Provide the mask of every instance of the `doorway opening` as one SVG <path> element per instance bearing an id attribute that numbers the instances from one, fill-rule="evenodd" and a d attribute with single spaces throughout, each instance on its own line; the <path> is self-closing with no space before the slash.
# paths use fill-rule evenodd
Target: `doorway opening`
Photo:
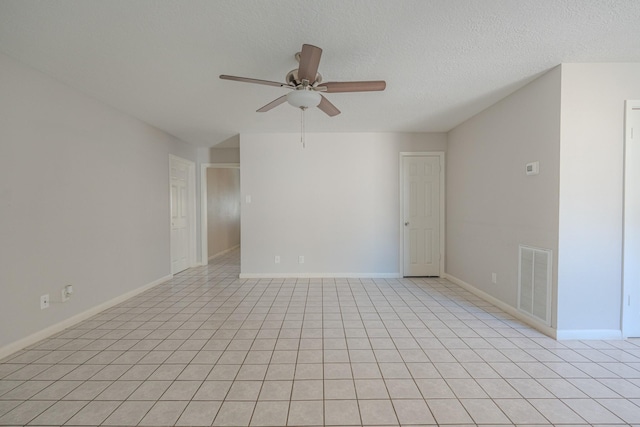
<path id="1" fill-rule="evenodd" d="M 640 256 L 640 100 L 627 100 L 626 104 L 625 127 L 624 187 L 623 240 L 623 266 L 622 334 L 624 338 L 633 337 L 640 337 L 640 264 L 638 260 Z"/>
<path id="2" fill-rule="evenodd" d="M 240 244 L 240 163 L 211 163 L 201 165 L 201 243 L 202 265 L 206 265 L 212 260 L 239 248 Z"/>

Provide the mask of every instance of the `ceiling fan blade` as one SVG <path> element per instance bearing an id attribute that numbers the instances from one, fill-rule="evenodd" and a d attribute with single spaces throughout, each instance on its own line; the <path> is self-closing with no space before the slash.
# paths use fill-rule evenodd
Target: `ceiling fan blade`
<path id="1" fill-rule="evenodd" d="M 334 105 L 323 96 L 318 106 L 318 108 L 324 112 L 331 117 L 338 115 L 341 112 Z"/>
<path id="2" fill-rule="evenodd" d="M 280 97 L 269 103 L 257 110 L 257 112 L 266 112 L 287 101 L 287 97 L 288 96 L 284 95 Z"/>
<path id="3" fill-rule="evenodd" d="M 243 82 L 259 84 L 280 87 L 282 87 L 293 88 L 286 83 L 282 83 L 257 79 L 241 77 L 236 76 L 224 75 L 220 75 L 220 79 L 229 80 Z"/>
<path id="4" fill-rule="evenodd" d="M 312 45 L 303 44 L 301 53 L 300 54 L 300 58 L 298 72 L 298 78 L 301 80 L 308 80 L 310 84 L 314 84 L 316 77 L 322 52 L 322 49 Z"/>
<path id="5" fill-rule="evenodd" d="M 333 82 L 321 83 L 318 89 L 326 86 L 326 93 L 349 92 L 379 91 L 383 91 L 386 87 L 386 81 L 353 81 L 351 82 Z"/>

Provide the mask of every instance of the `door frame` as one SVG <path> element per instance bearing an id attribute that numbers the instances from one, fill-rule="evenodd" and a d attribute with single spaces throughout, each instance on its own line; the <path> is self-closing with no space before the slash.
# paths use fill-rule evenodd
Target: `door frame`
<path id="1" fill-rule="evenodd" d="M 201 201 L 201 255 L 200 265 L 208 265 L 208 232 L 207 209 L 208 200 L 207 199 L 207 169 L 211 168 L 232 169 L 240 169 L 240 163 L 207 163 L 201 165 L 200 175 L 201 189 L 200 199 Z"/>
<path id="2" fill-rule="evenodd" d="M 439 210 L 440 217 L 439 226 L 440 230 L 439 247 L 440 254 L 439 263 L 439 277 L 443 277 L 445 273 L 445 178 L 445 152 L 441 151 L 425 152 L 400 152 L 399 155 L 399 267 L 400 277 L 404 277 L 405 254 L 404 253 L 404 209 L 405 205 L 404 194 L 404 164 L 403 160 L 408 157 L 438 157 L 440 168 L 439 178 L 440 182 L 439 195 Z"/>
<path id="3" fill-rule="evenodd" d="M 629 302 L 632 297 L 636 301 L 640 296 L 640 287 L 636 278 L 632 277 L 629 265 L 633 262 L 637 262 L 637 254 L 628 253 L 630 249 L 631 230 L 637 227 L 637 222 L 632 223 L 631 218 L 637 219 L 629 212 L 630 208 L 626 200 L 636 197 L 640 194 L 640 183 L 631 175 L 635 175 L 640 168 L 640 164 L 636 162 L 631 163 L 629 148 L 631 137 L 631 112 L 640 109 L 640 100 L 625 100 L 624 148 L 625 150 L 624 156 L 623 195 L 623 236 L 622 259 L 622 273 L 621 330 L 623 339 L 629 337 L 631 328 L 630 325 L 633 319 L 629 306 Z"/>
<path id="4" fill-rule="evenodd" d="M 171 170 L 174 162 L 181 163 L 188 167 L 187 186 L 188 227 L 188 268 L 196 266 L 197 239 L 196 238 L 196 185 L 195 162 L 170 154 L 169 155 L 169 166 L 168 170 L 169 174 L 169 218 L 170 255 L 169 260 L 171 274 L 174 274 L 172 263 L 173 257 L 171 253 Z"/>

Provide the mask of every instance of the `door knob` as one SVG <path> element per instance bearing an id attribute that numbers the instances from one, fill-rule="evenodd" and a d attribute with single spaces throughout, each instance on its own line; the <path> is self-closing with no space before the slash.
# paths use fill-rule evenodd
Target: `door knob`
<path id="1" fill-rule="evenodd" d="M 408 221 L 403 224 L 406 226 L 408 226 L 410 223 Z"/>

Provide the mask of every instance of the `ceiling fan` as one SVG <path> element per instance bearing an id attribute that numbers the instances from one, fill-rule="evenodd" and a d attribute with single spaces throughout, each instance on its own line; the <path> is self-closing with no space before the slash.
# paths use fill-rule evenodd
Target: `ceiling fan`
<path id="1" fill-rule="evenodd" d="M 226 75 L 220 75 L 221 79 L 281 87 L 292 90 L 288 94 L 280 97 L 260 108 L 256 112 L 266 112 L 285 102 L 303 110 L 315 106 L 331 117 L 341 114 L 339 110 L 319 92 L 331 93 L 348 92 L 381 91 L 386 88 L 386 82 L 382 80 L 372 81 L 330 82 L 323 83 L 322 76 L 317 72 L 322 52 L 320 48 L 307 44 L 303 44 L 301 52 L 297 52 L 295 56 L 299 63 L 299 67 L 289 72 L 286 77 L 284 83 Z"/>

